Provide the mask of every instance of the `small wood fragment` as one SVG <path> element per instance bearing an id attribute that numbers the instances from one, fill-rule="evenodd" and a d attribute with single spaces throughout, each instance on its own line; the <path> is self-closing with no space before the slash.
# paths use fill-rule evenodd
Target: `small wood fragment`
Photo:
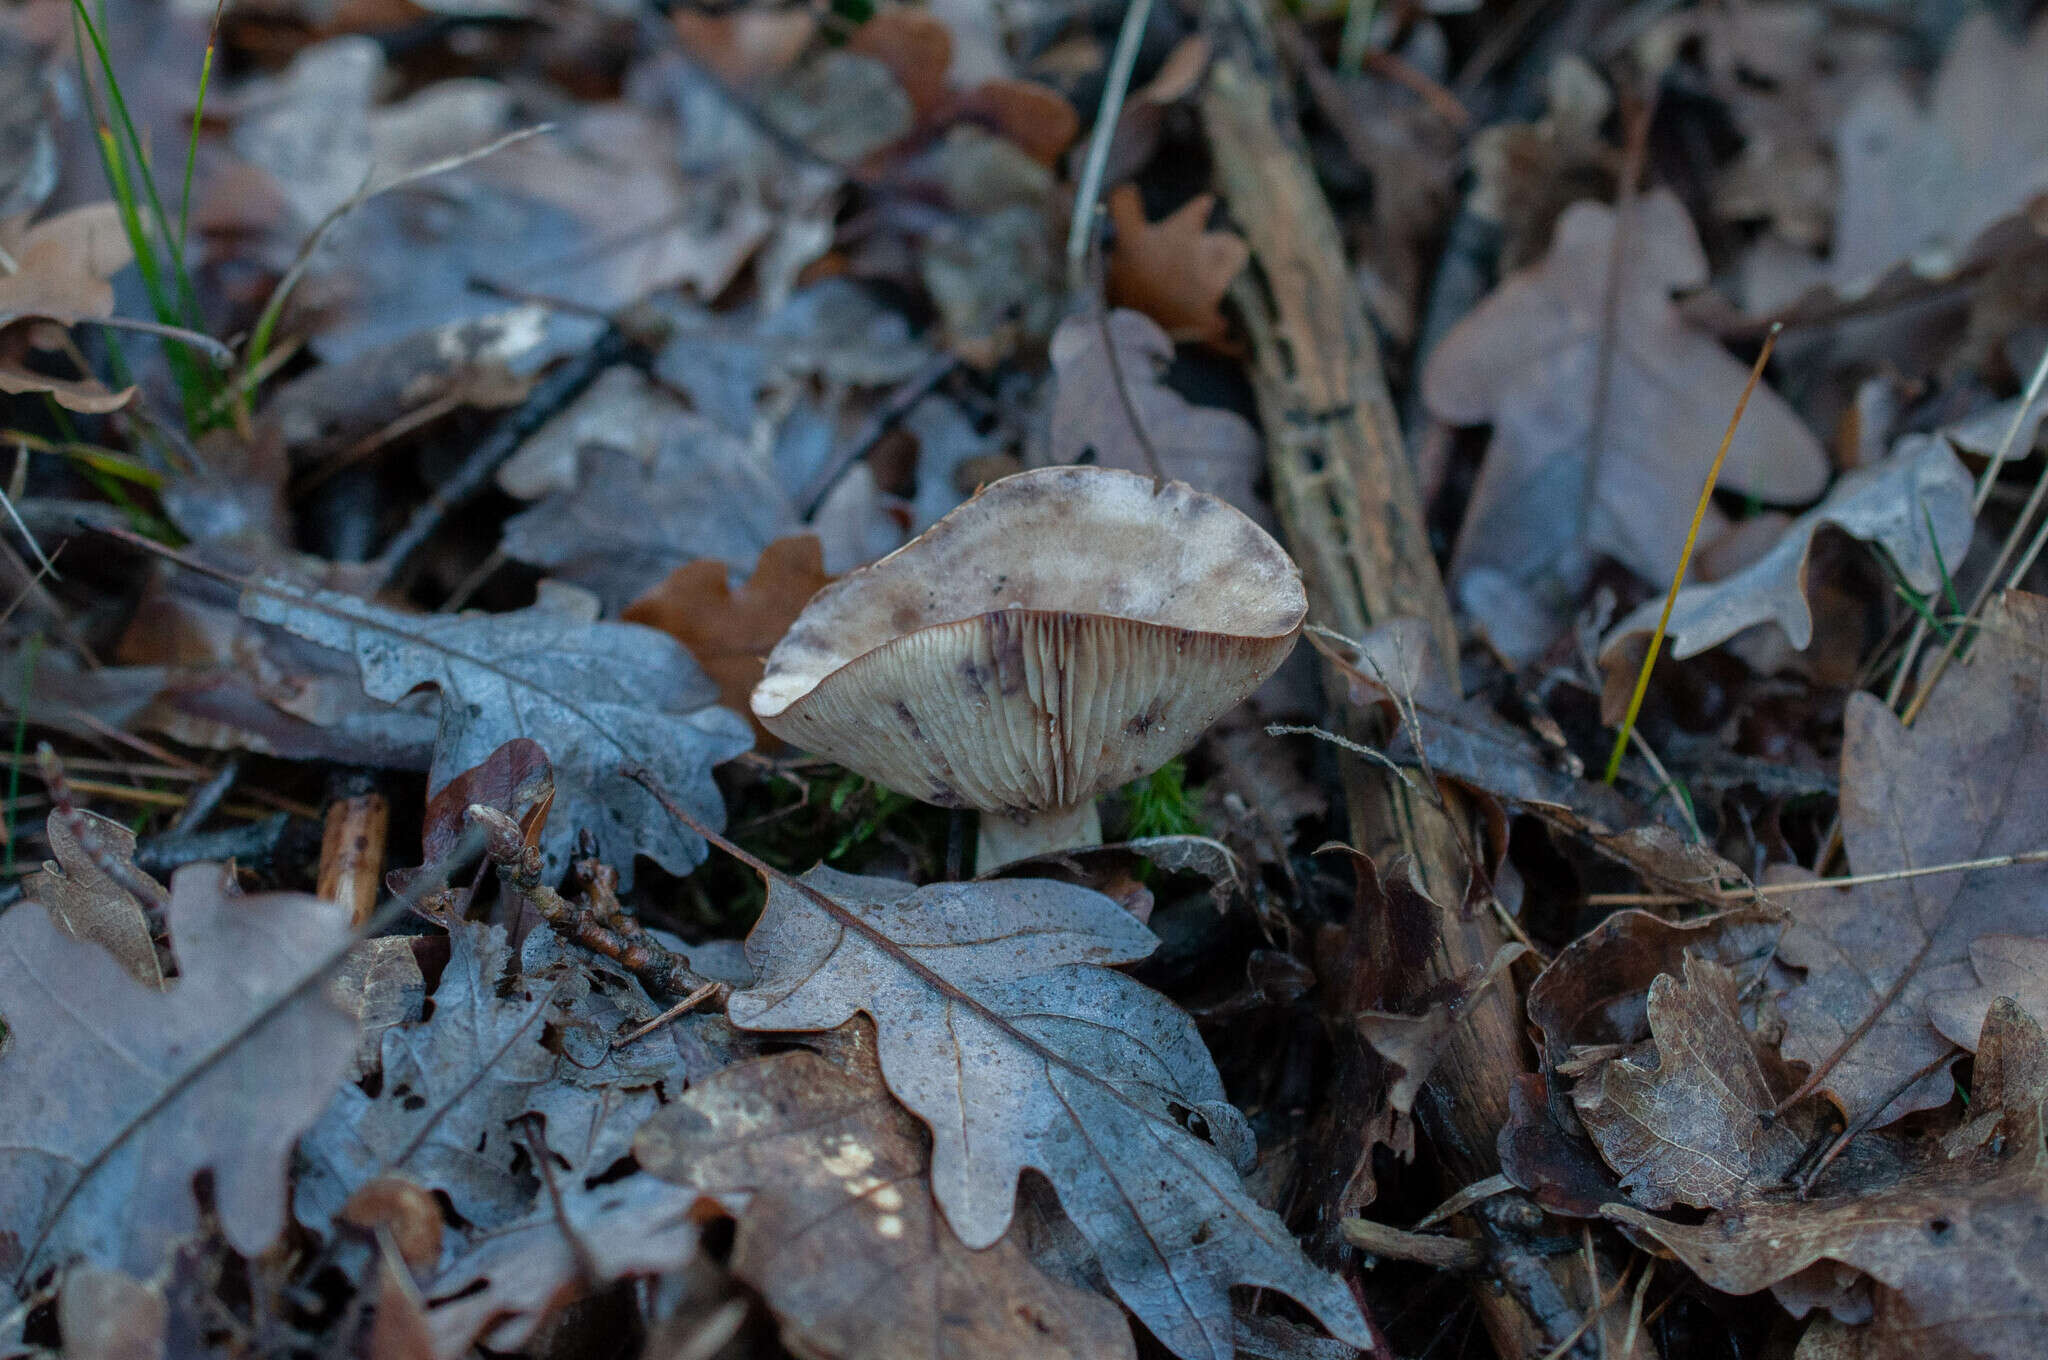
<path id="1" fill-rule="evenodd" d="M 379 895 L 388 831 L 389 803 L 382 795 L 371 793 L 340 799 L 327 809 L 317 880 L 317 895 L 348 908 L 352 926 L 361 926 L 373 912 Z"/>

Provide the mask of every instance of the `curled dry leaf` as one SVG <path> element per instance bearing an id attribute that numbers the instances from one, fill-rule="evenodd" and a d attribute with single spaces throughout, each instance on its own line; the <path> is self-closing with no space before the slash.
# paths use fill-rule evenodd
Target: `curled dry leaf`
<path id="1" fill-rule="evenodd" d="M 1173 341 L 1153 320 L 1136 311 L 1120 309 L 1109 314 L 1106 326 L 1116 345 L 1117 365 L 1143 435 L 1136 430 L 1104 348 L 1103 325 L 1085 314 L 1062 322 L 1051 343 L 1051 357 L 1057 379 L 1049 446 L 1050 462 L 1075 463 L 1090 455 L 1102 466 L 1149 474 L 1154 471 L 1145 444 L 1156 451 L 1166 475 L 1224 499 L 1267 525 L 1273 521 L 1253 488 L 1263 466 L 1263 450 L 1257 431 L 1236 412 L 1191 404 L 1161 380 L 1173 356 Z"/>
<path id="2" fill-rule="evenodd" d="M 1208 228 L 1215 195 L 1199 193 L 1158 222 L 1148 222 L 1137 187 L 1125 183 L 1110 194 L 1108 208 L 1115 236 L 1107 264 L 1106 290 L 1112 303 L 1144 313 L 1176 340 L 1218 342 L 1228 330 L 1219 306 L 1228 287 L 1249 261 L 1250 247 L 1235 233 Z"/>
<path id="3" fill-rule="evenodd" d="M 1715 1289 L 1737 1294 L 1755 1293 L 1824 1260 L 1868 1273 L 1877 1283 L 1879 1312 L 1889 1328 L 1907 1328 L 1918 1343 L 1907 1353 L 2031 1360 L 2048 1334 L 2048 1283 L 2040 1268 L 2048 1247 L 2048 1155 L 2043 1148 L 2043 1100 L 2048 1097 L 2048 1042 L 2038 1024 L 2007 1000 L 1991 1008 L 1980 1044 L 1972 1119 L 1925 1156 L 1841 1189 L 1798 1199 L 1791 1190 L 1752 1199 L 1696 1225 L 1673 1223 L 1628 1206 L 1609 1205 L 1606 1214 L 1656 1239 Z"/>
<path id="4" fill-rule="evenodd" d="M 46 822 L 47 842 L 54 859 L 22 882 L 26 898 L 43 906 L 52 921 L 69 934 L 104 948 L 135 981 L 152 988 L 163 988 L 165 979 L 141 902 L 95 862 L 94 855 L 79 841 L 68 818 L 53 813 Z M 88 811 L 78 813 L 97 840 L 102 853 L 132 865 L 136 842 L 133 833 L 117 822 Z"/>
<path id="5" fill-rule="evenodd" d="M 284 1225 L 286 1164 L 295 1140 L 340 1083 L 355 1046 L 356 1022 L 307 981 L 310 971 L 349 936 L 345 913 L 335 905 L 303 894 L 235 895 L 221 865 L 193 863 L 173 876 L 167 917 L 182 972 L 168 991 L 142 986 L 102 949 L 67 935 L 40 910 L 19 907 L 0 917 L 0 1001 L 8 1034 L 0 1063 L 0 1225 L 0 1271 L 18 1282 L 45 1265 L 77 1258 L 146 1278 L 154 1275 L 171 1245 L 203 1227 L 192 1178 L 211 1169 L 214 1211 L 231 1246 L 252 1258 L 270 1245 Z"/>
<path id="6" fill-rule="evenodd" d="M 1011 1233 L 983 1250 L 969 1250 L 949 1229 L 933 1200 L 921 1127 L 884 1089 L 867 1040 L 867 1058 L 847 1071 L 808 1051 L 786 1053 L 730 1067 L 693 1088 L 646 1123 L 633 1145 L 642 1168 L 723 1203 L 739 1220 L 730 1269 L 762 1293 L 793 1350 L 860 1360 L 988 1360 L 1135 1356 L 1130 1330 L 1121 1312 L 1105 1299 L 1043 1276 Z"/>
<path id="7" fill-rule="evenodd" d="M 748 749 L 752 737 L 744 718 L 714 705 L 716 692 L 677 642 L 649 628 L 595 620 L 594 602 L 555 590 L 530 609 L 499 615 L 415 616 L 336 592 L 312 591 L 274 578 L 248 587 L 240 602 L 243 614 L 355 658 L 367 693 L 390 704 L 429 684 L 441 692 L 441 715 L 429 785 L 436 792 L 456 774 L 484 762 L 505 740 L 526 735 L 541 744 L 553 766 L 558 802 L 541 846 L 550 865 L 565 865 L 571 840 L 580 828 L 595 832 L 600 851 L 629 885 L 633 854 L 646 854 L 672 872 L 688 872 L 707 852 L 699 837 L 677 826 L 643 788 L 618 772 L 625 762 L 645 763 L 700 817 L 722 826 L 725 809 L 710 775 L 712 767 Z"/>
<path id="8" fill-rule="evenodd" d="M 665 632 L 688 649 L 719 689 L 723 706 L 751 715 L 748 699 L 764 672 L 766 656 L 815 593 L 833 579 L 825 570 L 819 538 L 806 534 L 780 539 L 764 547 L 747 582 L 736 591 L 730 587 L 728 566 L 722 561 L 706 559 L 682 565 L 623 611 L 623 619 Z M 757 746 L 765 750 L 779 749 L 780 742 L 754 719 Z"/>
<path id="9" fill-rule="evenodd" d="M 1364 1343 L 1366 1325 L 1343 1284 L 1311 1266 L 1278 1217 L 1245 1194 L 1236 1170 L 1254 1151 L 1248 1127 L 1226 1100 L 1212 1061 L 1186 1015 L 1111 967 L 1149 955 L 1157 939 L 1110 900 L 1086 889 L 1047 881 L 1013 880 L 925 887 L 819 869 L 800 882 L 777 876 L 747 949 L 761 970 L 760 981 L 728 1002 L 732 1023 L 753 1030 L 831 1030 L 865 1011 L 876 1023 L 880 1066 L 891 1090 L 933 1130 L 932 1187 L 949 1224 L 969 1248 L 998 1242 L 1012 1221 L 1020 1172 L 1030 1167 L 1046 1176 L 1119 1297 L 1175 1354 L 1222 1359 L 1233 1352 L 1229 1284 L 1259 1284 L 1298 1299 L 1339 1338 Z"/>
<path id="10" fill-rule="evenodd" d="M 1909 1077 L 1956 1051 L 1928 1018 L 1928 997 L 1976 985 L 1968 960 L 1971 943 L 1985 934 L 2048 935 L 2048 864 L 1875 883 L 1847 890 L 1802 893 L 1790 899 L 1792 920 L 1778 955 L 1805 976 L 1784 998 L 1785 1057 L 1813 1066 L 1846 1047 L 1821 1086 L 1854 1119 L 1873 1114 L 1884 1122 L 1946 1102 L 1953 1088 L 1945 1063 L 1900 1090 Z M 1971 660 L 1950 665 L 1914 727 L 1906 728 L 1873 694 L 1851 694 L 1845 720 L 1840 816 L 1851 870 L 1861 875 L 2042 849 L 2041 810 L 2048 796 L 2048 599 L 2010 591 L 1986 613 Z"/>
<path id="11" fill-rule="evenodd" d="M 1625 229 L 1605 205 L 1580 201 L 1563 213 L 1543 262 L 1509 278 L 1444 338 L 1427 362 L 1421 388 L 1432 414 L 1458 424 L 1492 423 L 1492 438 L 1459 538 L 1452 571 L 1461 579 L 1483 570 L 1501 574 L 1527 592 L 1576 591 L 1600 554 L 1611 556 L 1645 579 L 1668 582 L 1681 554 L 1703 476 L 1747 379 L 1746 369 L 1708 336 L 1685 326 L 1670 293 L 1706 283 L 1707 264 L 1686 211 L 1671 193 L 1659 189 L 1636 199 Z M 1797 502 L 1819 494 L 1828 474 L 1824 452 L 1790 407 L 1767 388 L 1759 388 L 1748 407 L 1725 462 L 1721 485 L 1776 502 Z M 1611 335 L 1604 323 L 1611 265 L 1619 267 Z M 1600 383 L 1602 346 L 1611 348 L 1609 381 Z M 1710 510 L 1711 530 L 1724 522 Z M 1626 231 L 1617 255 L 1616 230 Z"/>

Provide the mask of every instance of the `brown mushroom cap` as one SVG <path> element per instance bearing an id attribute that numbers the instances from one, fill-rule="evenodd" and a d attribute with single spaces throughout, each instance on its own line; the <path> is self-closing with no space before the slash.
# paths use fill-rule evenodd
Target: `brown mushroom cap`
<path id="1" fill-rule="evenodd" d="M 994 482 L 899 551 L 820 590 L 772 652 L 751 707 L 770 732 L 899 791 L 938 805 L 1027 817 L 1076 805 L 1158 768 L 1271 675 L 1293 647 L 1306 614 L 1306 598 L 1297 566 L 1270 536 L 1230 504 L 1184 485 L 1111 469 L 1062 466 L 1025 472 Z"/>

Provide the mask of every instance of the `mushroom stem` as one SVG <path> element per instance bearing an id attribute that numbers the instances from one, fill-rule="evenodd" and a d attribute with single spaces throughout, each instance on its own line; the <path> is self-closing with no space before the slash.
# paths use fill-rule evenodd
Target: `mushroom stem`
<path id="1" fill-rule="evenodd" d="M 1102 843 L 1102 830 L 1095 800 L 1089 799 L 1079 804 L 1021 816 L 1004 812 L 984 811 L 980 817 L 980 832 L 976 860 L 976 873 L 985 873 L 1015 861 L 1060 850 L 1097 845 Z"/>

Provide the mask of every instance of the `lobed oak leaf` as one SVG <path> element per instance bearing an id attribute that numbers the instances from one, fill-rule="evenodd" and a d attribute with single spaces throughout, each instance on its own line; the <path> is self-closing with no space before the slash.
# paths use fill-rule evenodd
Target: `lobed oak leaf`
<path id="1" fill-rule="evenodd" d="M 1845 1048 L 1821 1087 L 1854 1119 L 1874 1115 L 1881 1123 L 1946 1102 L 1953 1088 L 1943 1056 L 1960 1054 L 1928 1017 L 1931 995 L 1973 987 L 1970 946 L 1984 934 L 2048 937 L 2048 865 L 2035 864 L 1868 884 L 1848 890 L 1806 893 L 1791 899 L 1792 922 L 1777 952 L 1805 977 L 1783 999 L 1786 1058 L 1816 1066 Z M 1986 613 L 1970 660 L 1949 666 L 1915 726 L 1907 729 L 1876 696 L 1852 693 L 1845 719 L 1840 816 L 1850 867 L 1860 875 L 2041 849 L 2041 809 L 2048 795 L 2048 599 L 2010 591 Z"/>
<path id="2" fill-rule="evenodd" d="M 1979 985 L 1965 990 L 1931 993 L 1928 998 L 1928 1015 L 1937 1029 L 1953 1043 L 1974 1050 L 1986 1015 L 1999 997 L 2012 998 L 2024 1011 L 2037 1018 L 2048 1016 L 2048 938 L 1988 933 L 1973 940 L 1968 953 Z"/>
<path id="3" fill-rule="evenodd" d="M 1111 900 L 1087 889 L 1041 879 L 926 886 L 818 869 L 799 880 L 773 877 L 763 917 L 747 941 L 760 981 L 728 1002 L 731 1022 L 749 1030 L 827 1030 L 864 1013 L 875 1021 L 880 1068 L 891 1089 L 933 1132 L 931 1185 L 948 1222 L 966 1246 L 981 1249 L 1002 1238 L 1012 1219 L 1020 1173 L 1034 1169 L 1050 1180 L 1064 1212 L 1091 1246 L 1117 1295 L 1175 1354 L 1221 1359 L 1233 1352 L 1229 1284 L 1266 1286 L 1298 1299 L 1339 1338 L 1363 1345 L 1367 1328 L 1345 1286 L 1311 1266 L 1279 1218 L 1246 1194 L 1235 1171 L 1254 1151 L 1244 1118 L 1228 1104 L 1212 1061 L 1186 1015 L 1111 967 L 1149 955 L 1157 940 Z"/>
<path id="4" fill-rule="evenodd" d="M 1908 263 L 1916 274 L 1941 278 L 1968 262 L 1990 229 L 2048 193 L 2048 20 L 2037 21 L 2023 42 L 2009 41 L 1996 14 L 1974 14 L 1957 27 L 1922 108 L 1896 77 L 1886 74 L 1861 90 L 1835 131 L 1835 154 L 1840 183 L 1833 248 L 1824 278 L 1846 295 L 1864 293 L 1895 265 Z"/>
<path id="5" fill-rule="evenodd" d="M 530 1141 L 534 1157 L 546 1160 L 546 1187 L 524 1216 L 474 1235 L 423 1291 L 427 1298 L 424 1320 L 438 1360 L 457 1360 L 478 1343 L 493 1351 L 518 1351 L 549 1315 L 563 1305 L 623 1278 L 679 1271 L 697 1254 L 699 1232 L 691 1213 L 698 1195 L 638 1170 L 617 1174 L 621 1161 L 631 1155 L 634 1132 L 647 1117 L 654 1100 L 644 1095 L 592 1107 L 581 1122 L 550 1120 L 545 1138 Z"/>
<path id="6" fill-rule="evenodd" d="M 1961 563 L 1971 537 L 1973 480 L 1944 438 L 1909 434 L 1886 461 L 1845 475 L 1821 503 L 1795 519 L 1759 559 L 1718 581 L 1683 587 L 1672 604 L 1667 636 L 1670 655 L 1677 660 L 1696 655 L 1754 626 L 1776 624 L 1795 649 L 1803 650 L 1812 642 L 1814 623 L 1806 592 L 1808 560 L 1816 534 L 1830 527 L 1882 547 L 1907 585 L 1927 596 L 1940 591 L 1945 574 Z M 1616 625 L 1601 646 L 1602 664 L 1615 664 L 1653 631 L 1664 606 L 1658 598 L 1647 602 Z"/>
<path id="7" fill-rule="evenodd" d="M 98 864 L 74 833 L 70 820 L 54 813 L 46 821 L 46 838 L 53 860 L 22 882 L 26 898 L 43 906 L 52 920 L 69 934 L 104 948 L 135 981 L 152 988 L 163 989 L 165 979 L 141 902 Z M 132 865 L 136 843 L 134 834 L 119 823 L 86 810 L 79 813 L 105 852 Z"/>
<path id="8" fill-rule="evenodd" d="M 1747 370 L 1708 336 L 1684 325 L 1670 294 L 1706 283 L 1707 265 L 1690 220 L 1674 195 L 1658 189 L 1635 201 L 1619 254 L 1615 251 L 1616 213 L 1600 204 L 1582 201 L 1565 210 L 1542 262 L 1507 279 L 1437 345 L 1422 374 L 1423 399 L 1438 418 L 1458 424 L 1492 423 L 1492 437 L 1458 540 L 1452 573 L 1462 582 L 1481 572 L 1498 573 L 1528 593 L 1576 593 L 1600 554 L 1611 556 L 1646 580 L 1668 581 L 1677 563 L 1715 443 L 1744 389 Z M 1772 501 L 1803 501 L 1821 492 L 1828 474 L 1824 451 L 1790 407 L 1761 386 L 1750 401 L 1723 468 L 1721 485 Z M 1611 334 L 1605 333 L 1611 266 L 1619 270 Z M 1601 378 L 1603 344 L 1610 348 L 1608 378 Z M 1709 536 L 1725 521 L 1710 511 Z"/>
<path id="9" fill-rule="evenodd" d="M 1107 263 L 1106 287 L 1112 304 L 1145 313 L 1174 339 L 1215 343 L 1225 336 L 1228 325 L 1219 308 L 1225 292 L 1250 259 L 1250 248 L 1236 233 L 1208 228 L 1216 197 L 1199 193 L 1158 222 L 1148 222 L 1137 187 L 1125 183 L 1110 194 L 1108 208 L 1115 235 Z"/>
<path id="10" fill-rule="evenodd" d="M 1654 1045 L 1654 1067 L 1629 1054 L 1604 1062 L 1573 1090 L 1578 1117 L 1632 1199 L 1648 1209 L 1667 1209 L 1675 1203 L 1723 1209 L 1786 1173 L 1800 1159 L 1807 1141 L 1782 1122 L 1764 1118 L 1781 1096 L 1766 1079 L 1741 1018 L 1737 975 L 1724 967 L 1693 957 L 1685 958 L 1682 979 L 1666 972 L 1653 979 L 1647 996 L 1647 1022 Z"/>
<path id="11" fill-rule="evenodd" d="M 441 714 L 429 784 L 434 793 L 514 736 L 537 740 L 553 765 L 557 799 L 541 845 L 549 865 L 565 866 L 572 838 L 581 828 L 595 832 L 600 853 L 629 885 L 633 854 L 646 854 L 672 872 L 689 872 L 707 853 L 702 840 L 673 823 L 644 788 L 618 772 L 624 762 L 644 762 L 701 817 L 721 826 L 725 809 L 710 775 L 712 767 L 747 750 L 752 740 L 744 718 L 714 705 L 716 691 L 677 642 L 639 625 L 595 621 L 592 603 L 555 590 L 529 609 L 499 615 L 417 616 L 332 591 L 311 591 L 277 578 L 249 585 L 240 600 L 243 614 L 355 658 L 367 693 L 389 704 L 426 685 L 440 691 Z"/>
<path id="12" fill-rule="evenodd" d="M 1877 1283 L 1879 1325 L 1893 1336 L 1877 1354 L 1964 1355 L 2009 1360 L 2038 1356 L 2048 1333 L 2048 1281 L 2040 1267 L 2048 1248 L 2048 1150 L 2043 1147 L 2043 1100 L 2048 1097 L 2048 1042 L 2038 1024 L 2007 999 L 1992 1007 L 1981 1039 L 1971 1121 L 1923 1156 L 1847 1177 L 1804 1198 L 1787 1189 L 1750 1198 L 1695 1225 L 1669 1222 L 1630 1206 L 1608 1205 L 1603 1212 L 1663 1244 L 1714 1289 L 1745 1295 L 1781 1283 L 1818 1262 L 1833 1261 L 1866 1273 Z M 1900 1332 L 1911 1341 L 1904 1351 L 1888 1348 Z"/>
<path id="13" fill-rule="evenodd" d="M 623 619 L 663 631 L 682 644 L 720 689 L 721 703 L 737 712 L 750 714 L 749 697 L 765 670 L 765 657 L 812 596 L 833 578 L 825 571 L 819 538 L 806 534 L 780 539 L 764 547 L 750 577 L 736 592 L 731 587 L 725 562 L 705 558 L 679 567 L 623 611 Z M 765 751 L 779 750 L 781 743 L 754 720 L 756 747 Z"/>
<path id="14" fill-rule="evenodd" d="M 346 913 L 334 904 L 295 892 L 236 896 L 219 864 L 192 864 L 173 875 L 167 915 L 182 973 L 166 991 L 139 984 L 105 950 L 68 935 L 41 910 L 19 907 L 0 917 L 0 1006 L 7 1027 L 0 1072 L 0 1270 L 18 1283 L 47 1265 L 78 1259 L 147 1279 L 176 1240 L 201 1231 L 203 1210 L 192 1181 L 204 1169 L 212 1172 L 214 1212 L 230 1245 L 249 1257 L 264 1251 L 285 1225 L 285 1167 L 294 1142 L 340 1083 L 354 1049 L 357 1024 L 308 980 L 349 938 Z"/>
<path id="15" fill-rule="evenodd" d="M 1085 315 L 1061 322 L 1050 347 L 1057 382 L 1050 436 L 1050 460 L 1062 464 L 1092 459 L 1103 466 L 1151 473 L 1146 442 L 1158 453 L 1166 475 L 1224 499 L 1267 524 L 1272 518 L 1253 488 L 1265 461 L 1257 431 L 1235 411 L 1193 405 L 1161 380 L 1174 352 L 1171 339 L 1152 319 L 1136 311 L 1120 309 L 1108 314 L 1105 325 Z M 1145 436 L 1138 435 L 1105 352 L 1104 325 L 1116 348 L 1118 370 Z"/>
<path id="16" fill-rule="evenodd" d="M 1011 1233 L 982 1251 L 966 1248 L 939 1213 L 927 1178 L 923 1129 L 886 1093 L 868 1040 L 866 1060 L 845 1071 L 812 1052 L 785 1053 L 730 1067 L 693 1088 L 646 1122 L 633 1145 L 642 1168 L 725 1204 L 739 1220 L 730 1266 L 737 1277 L 759 1290 L 780 1321 L 792 1350 L 857 1360 L 919 1360 L 1135 1356 L 1131 1334 L 1121 1312 L 1103 1298 L 1043 1276 Z"/>
<path id="17" fill-rule="evenodd" d="M 53 347 L 47 332 L 82 321 L 111 317 L 115 303 L 111 278 L 131 262 L 132 253 L 115 203 L 80 206 L 31 224 L 25 215 L 0 221 L 0 246 L 12 265 L 0 278 L 0 392 L 15 394 L 47 393 L 67 409 L 90 414 L 106 413 L 125 405 L 137 389 L 110 390 L 89 373 L 73 378 L 55 377 L 28 363 L 28 351 Z"/>

